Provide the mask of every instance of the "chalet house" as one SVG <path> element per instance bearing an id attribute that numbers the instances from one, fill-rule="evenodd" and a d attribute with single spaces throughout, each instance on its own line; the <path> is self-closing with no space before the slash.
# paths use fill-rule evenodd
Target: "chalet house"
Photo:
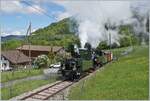
<path id="1" fill-rule="evenodd" d="M 33 45 L 24 45 L 22 46 L 17 48 L 17 50 L 22 51 L 20 52 L 24 52 L 22 53 L 29 57 L 29 53 L 32 59 L 33 59 L 40 55 L 44 54 L 47 55 L 51 52 L 54 52 L 56 54 L 63 54 L 65 51 L 63 47 L 56 46 L 50 47 L 52 46 L 47 46 Z"/>
<path id="2" fill-rule="evenodd" d="M 29 64 L 31 61 L 32 60 L 21 52 L 16 50 L 12 50 L 10 51 L 6 51 L 1 53 L 1 69 L 5 70 L 6 67 L 7 69 L 11 67 L 14 67 L 16 65 L 29 65 Z"/>

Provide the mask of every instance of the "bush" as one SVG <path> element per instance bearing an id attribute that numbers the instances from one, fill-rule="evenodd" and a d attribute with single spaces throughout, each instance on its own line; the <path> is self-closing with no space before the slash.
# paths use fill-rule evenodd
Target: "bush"
<path id="1" fill-rule="evenodd" d="M 122 37 L 124 38 L 120 38 L 119 43 L 120 43 L 120 47 L 126 47 L 131 45 L 131 39 L 128 37 Z"/>
<path id="2" fill-rule="evenodd" d="M 49 64 L 49 58 L 45 55 L 40 55 L 34 60 L 34 64 L 35 66 L 33 67 L 38 68 L 47 67 Z"/>
<path id="3" fill-rule="evenodd" d="M 111 46 L 111 48 L 117 48 L 118 46 L 118 44 L 117 43 L 113 43 Z"/>
<path id="4" fill-rule="evenodd" d="M 101 41 L 97 47 L 97 49 L 102 50 L 103 49 L 107 49 L 108 47 L 107 42 L 105 41 Z"/>

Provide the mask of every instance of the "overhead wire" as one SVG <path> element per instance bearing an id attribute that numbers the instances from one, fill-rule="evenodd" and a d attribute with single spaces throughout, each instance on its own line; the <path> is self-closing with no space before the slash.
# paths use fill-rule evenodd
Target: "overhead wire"
<path id="1" fill-rule="evenodd" d="M 52 15 L 50 15 L 46 12 L 44 10 L 40 10 L 40 9 L 34 6 L 30 3 L 26 1 L 23 1 L 21 2 L 31 7 L 37 11 L 43 14 L 51 19 L 54 18 L 52 19 L 56 19 L 56 17 Z"/>
<path id="2" fill-rule="evenodd" d="M 26 1 L 23 1 L 21 2 L 31 7 L 37 11 L 43 14 L 51 19 L 53 17 L 55 19 L 57 19 L 53 16 L 50 16 L 49 14 L 42 10 L 41 10 L 36 7 L 35 7 L 30 3 Z M 27 30 L 26 37 L 27 37 L 28 32 L 29 34 L 29 29 L 31 25 L 31 21 L 29 27 Z M 17 62 L 19 60 L 20 54 L 19 54 L 17 58 Z M 21 46 L 21 51 L 23 47 L 23 43 Z M 29 36 L 31 34 L 30 32 Z M 27 39 L 28 41 L 30 40 L 28 39 Z M 31 30 L 31 29 L 30 28 L 30 30 Z"/>

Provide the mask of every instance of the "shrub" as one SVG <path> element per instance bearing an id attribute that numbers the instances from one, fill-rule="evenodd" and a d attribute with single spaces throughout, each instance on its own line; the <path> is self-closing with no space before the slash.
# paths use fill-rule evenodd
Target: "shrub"
<path id="1" fill-rule="evenodd" d="M 108 47 L 107 42 L 105 41 L 101 41 L 97 47 L 97 49 L 101 50 L 102 49 L 107 49 Z"/>
<path id="2" fill-rule="evenodd" d="M 34 64 L 35 66 L 33 67 L 39 68 L 43 67 L 47 67 L 49 64 L 49 58 L 45 55 L 40 55 L 34 60 Z"/>

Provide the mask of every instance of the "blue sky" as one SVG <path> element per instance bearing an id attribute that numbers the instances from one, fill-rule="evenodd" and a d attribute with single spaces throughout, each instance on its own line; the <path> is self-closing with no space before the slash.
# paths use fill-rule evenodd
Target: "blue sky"
<path id="1" fill-rule="evenodd" d="M 67 17 L 72 16 L 76 17 L 79 21 L 81 20 L 90 19 L 94 19 L 94 22 L 98 22 L 102 16 L 99 14 L 105 15 L 104 19 L 105 18 L 109 18 L 117 16 L 116 18 L 121 18 L 129 15 L 130 11 L 128 9 L 128 3 L 130 6 L 131 1 L 118 1 L 116 0 L 116 2 L 110 0 L 106 1 L 101 1 L 101 2 L 97 0 L 92 1 L 80 0 L 81 1 L 75 0 L 26 0 L 0 0 L 1 4 L 0 23 L 1 21 L 1 34 L 2 36 L 13 35 L 25 35 L 30 22 L 31 20 L 32 26 L 32 31 L 34 31 L 38 29 L 38 28 L 42 28 L 52 23 L 53 22 L 59 21 Z M 143 8 L 144 9 L 139 9 L 139 11 L 144 12 L 144 10 L 149 10 L 150 12 L 150 1 L 148 0 L 135 1 L 133 0 L 132 5 Z M 41 12 L 47 13 L 46 14 L 46 15 L 42 13 Z M 118 6 L 119 10 L 117 8 Z M 135 4 L 137 3 L 138 5 Z"/>
<path id="2" fill-rule="evenodd" d="M 35 0 L 29 1 L 25 1 L 31 5 L 29 5 L 19 0 L 2 0 L 1 3 L 1 17 L 0 17 L 2 29 L 1 34 L 3 36 L 15 34 L 13 35 L 25 35 L 27 28 L 29 25 L 30 20 L 32 24 L 32 31 L 36 30 L 36 29 L 44 27 L 52 23 L 60 20 L 58 16 L 60 15 L 58 14 L 62 14 L 65 12 L 65 8 L 62 6 L 55 3 L 49 1 L 43 2 L 35 2 Z M 40 12 L 43 12 L 47 14 L 48 16 L 42 13 Z"/>

